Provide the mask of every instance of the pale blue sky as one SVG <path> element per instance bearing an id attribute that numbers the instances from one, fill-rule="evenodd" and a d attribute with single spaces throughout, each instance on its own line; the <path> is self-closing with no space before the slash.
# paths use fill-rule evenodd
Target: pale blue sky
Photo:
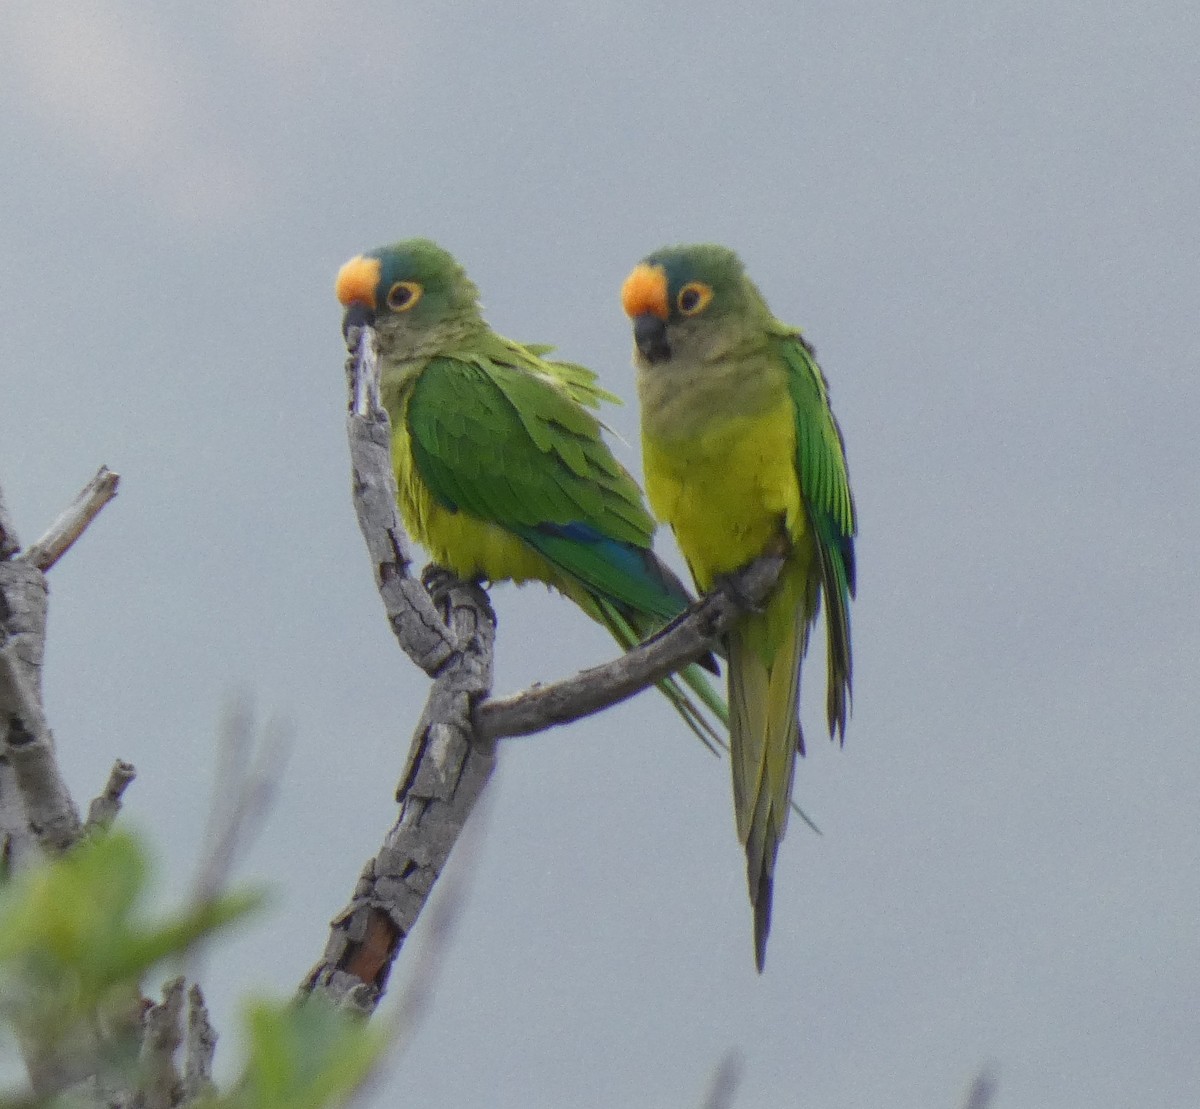
<path id="1" fill-rule="evenodd" d="M 713 1066 L 730 1046 L 746 1056 L 738 1109 L 955 1106 L 981 1062 L 995 1062 L 1000 1108 L 1193 1107 L 1200 1082 L 1200 877 L 1197 598 L 1200 244 L 1200 16 L 1190 3 L 757 3 L 529 0 L 519 5 L 275 2 L 34 4 L 0 8 L 0 382 L 0 480 L 27 541 L 103 461 L 122 474 L 121 496 L 53 575 L 47 702 L 76 795 L 91 796 L 117 755 L 139 766 L 127 809 L 183 885 L 198 854 L 222 701 L 237 687 L 292 724 L 296 742 L 270 822 L 243 872 L 277 887 L 276 910 L 207 968 L 227 1068 L 237 1059 L 236 999 L 252 989 L 286 994 L 320 954 L 326 928 L 395 812 L 391 794 L 425 690 L 384 626 L 348 498 L 336 267 L 356 251 L 411 234 L 438 238 L 469 267 L 496 328 L 517 338 L 553 342 L 631 400 L 630 340 L 616 293 L 631 264 L 662 243 L 710 238 L 737 248 L 779 316 L 803 326 L 817 348 L 845 434 L 861 520 L 854 715 L 841 753 L 819 741 L 821 661 L 810 661 L 806 715 L 812 740 L 796 791 L 826 835 L 793 827 L 782 849 L 767 973 L 758 979 L 727 778 L 653 694 L 586 723 L 504 748 L 487 827 L 437 996 L 394 1086 L 415 1103 L 485 1107 L 698 1105 Z M 506 691 L 608 657 L 608 638 L 559 598 L 506 586 L 495 593 L 501 620 L 498 688 Z M 609 420 L 637 444 L 633 405 Z"/>

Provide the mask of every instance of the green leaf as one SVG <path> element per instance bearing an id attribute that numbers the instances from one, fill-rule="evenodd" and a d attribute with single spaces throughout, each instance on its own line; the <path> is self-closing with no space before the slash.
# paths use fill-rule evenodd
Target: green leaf
<path id="1" fill-rule="evenodd" d="M 320 996 L 313 996 L 301 1004 L 256 1003 L 247 1014 L 249 1058 L 236 1095 L 216 1104 L 231 1109 L 314 1109 L 344 1104 L 375 1068 L 388 1045 L 389 1031 L 385 1025 L 368 1025 L 360 1016 L 344 1013 Z"/>
<path id="2" fill-rule="evenodd" d="M 14 1025 L 45 1035 L 48 1029 L 65 1029 L 95 1008 L 124 1004 L 137 995 L 138 981 L 152 966 L 171 956 L 179 955 L 228 924 L 245 916 L 262 901 L 259 894 L 242 891 L 190 906 L 158 923 L 145 921 L 143 906 L 149 871 L 145 850 L 132 834 L 116 832 L 83 843 L 68 854 L 24 873 L 0 892 L 0 1009 Z"/>

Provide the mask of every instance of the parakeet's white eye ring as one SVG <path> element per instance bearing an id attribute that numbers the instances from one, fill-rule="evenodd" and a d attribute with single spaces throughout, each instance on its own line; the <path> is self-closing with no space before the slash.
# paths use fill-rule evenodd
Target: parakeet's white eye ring
<path id="1" fill-rule="evenodd" d="M 712 300 L 713 290 L 706 284 L 699 282 L 689 282 L 681 288 L 677 296 L 677 305 L 681 314 L 687 316 L 693 316 L 704 310 Z"/>
<path id="2" fill-rule="evenodd" d="M 401 281 L 393 284 L 389 290 L 386 298 L 388 306 L 394 311 L 401 312 L 411 309 L 419 300 L 423 292 L 423 288 L 419 283 L 408 281 Z"/>

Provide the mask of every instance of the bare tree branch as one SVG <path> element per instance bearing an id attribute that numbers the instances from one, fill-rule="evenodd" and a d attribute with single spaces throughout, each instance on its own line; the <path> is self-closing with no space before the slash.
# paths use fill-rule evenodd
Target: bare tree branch
<path id="1" fill-rule="evenodd" d="M 415 735 L 398 795 L 402 811 L 377 856 L 366 864 L 349 904 L 333 921 L 324 956 L 303 981 L 301 991 L 323 990 L 337 1002 L 365 983 L 377 1003 L 399 950 L 422 909 L 494 766 L 494 738 L 526 734 L 587 715 L 642 690 L 710 649 L 713 638 L 769 591 L 781 568 L 781 559 L 771 556 L 759 560 L 658 635 L 629 654 L 564 681 L 499 700 L 489 700 L 496 619 L 484 591 L 431 567 L 421 584 L 410 578 L 406 540 L 397 511 L 388 415 L 379 405 L 378 366 L 373 329 L 350 332 L 347 367 L 351 399 L 348 427 L 356 511 L 391 627 L 405 652 L 435 680 Z"/>
<path id="2" fill-rule="evenodd" d="M 550 727 L 574 721 L 626 699 L 711 650 L 713 641 L 772 590 L 785 561 L 781 556 L 766 555 L 732 577 L 728 587 L 715 590 L 694 603 L 684 616 L 660 633 L 617 659 L 549 685 L 540 685 L 509 697 L 488 699 L 479 705 L 475 721 L 479 737 L 491 740 L 540 732 Z"/>
<path id="3" fill-rule="evenodd" d="M 57 762 L 53 738 L 43 710 L 41 682 L 46 633 L 47 587 L 43 571 L 64 554 L 114 493 L 117 477 L 103 469 L 40 541 L 18 558 L 9 557 L 18 549 L 16 533 L 0 502 L 0 673 L 0 841 L 4 874 L 32 866 L 48 854 L 58 854 L 77 842 L 84 828 Z M 82 1025 L 65 1039 L 21 1042 L 21 1050 L 34 1093 L 49 1095 L 82 1081 L 80 1092 L 86 1102 L 101 1105 L 127 1104 L 106 1088 L 99 1051 L 103 1020 L 94 1025 Z M 98 826 L 112 819 L 134 770 L 118 762 L 104 795 L 93 804 L 94 823 Z M 114 1024 L 110 1031 L 118 1035 L 123 1031 Z"/>
<path id="4" fill-rule="evenodd" d="M 463 900 L 470 881 L 469 864 L 478 859 L 486 823 L 477 816 L 466 830 L 458 848 L 460 863 L 455 873 L 442 883 L 442 894 L 430 909 L 430 920 L 421 944 L 409 964 L 406 980 L 397 1002 L 382 1018 L 387 1047 L 345 1103 L 349 1106 L 378 1102 L 386 1085 L 396 1077 L 399 1059 L 431 1006 L 435 995 L 437 980 L 444 964 L 454 924 L 461 918 Z M 377 990 L 360 983 L 345 994 L 339 1004 L 341 1011 L 365 1018 L 372 1016 L 378 1000 Z M 464 855 L 468 866 L 462 866 Z"/>
<path id="5" fill-rule="evenodd" d="M 494 768 L 494 753 L 474 742 L 472 724 L 474 702 L 490 688 L 495 619 L 485 593 L 479 587 L 444 578 L 435 584 L 452 635 L 462 646 L 436 677 L 411 748 L 406 771 L 396 794 L 402 808 L 379 853 L 366 864 L 349 905 L 334 919 L 324 956 L 302 983 L 301 991 L 323 990 L 337 1003 L 363 983 L 370 987 L 372 1008 L 382 995 L 393 963 L 426 902 L 455 842 Z"/>
<path id="6" fill-rule="evenodd" d="M 41 847 L 54 851 L 65 850 L 80 836 L 81 820 L 58 767 L 51 734 L 41 707 L 40 676 L 45 639 L 46 589 L 41 573 L 23 559 L 0 563 L 0 680 L 0 726 L 3 730 L 1 754 L 11 769 L 23 803 L 26 824 L 24 830 L 6 829 L 8 835 L 31 834 Z"/>
<path id="7" fill-rule="evenodd" d="M 45 579 L 36 569 L 19 559 L 0 563 L 0 647 L 23 674 L 24 681 L 21 688 L 39 689 L 45 638 L 47 596 Z M 0 832 L 3 836 L 3 859 L 6 872 L 19 871 L 34 862 L 42 855 L 38 840 L 31 829 L 21 782 L 12 761 L 5 757 L 10 733 L 10 713 L 0 713 Z M 21 690 L 13 690 L 14 700 L 21 700 Z"/>
<path id="8" fill-rule="evenodd" d="M 410 577 L 407 541 L 398 515 L 387 412 L 380 407 L 374 330 L 365 328 L 349 333 L 347 369 L 351 401 L 347 427 L 353 477 L 352 490 L 358 519 L 390 626 L 406 654 L 434 680 L 397 793 L 401 809 L 378 854 L 365 865 L 349 904 L 334 918 L 323 957 L 301 983 L 301 992 L 321 991 L 337 1003 L 372 1010 L 385 990 L 390 971 L 495 764 L 492 750 L 474 742 L 474 705 L 491 690 L 495 616 L 484 590 L 436 571 L 422 583 Z"/>
<path id="9" fill-rule="evenodd" d="M 271 806 L 287 758 L 287 740 L 283 726 L 271 721 L 262 730 L 256 725 L 252 705 L 243 697 L 230 705 L 220 732 L 220 755 L 204 837 L 207 847 L 194 883 L 192 897 L 197 904 L 215 898 L 225 886 L 239 857 L 247 851 L 261 827 Z"/>
<path id="10" fill-rule="evenodd" d="M 207 1008 L 200 986 L 193 984 L 188 993 L 188 1022 L 185 1045 L 184 1092 L 184 1105 L 209 1094 L 213 1091 L 212 1070 L 218 1036 L 210 1022 Z"/>
<path id="11" fill-rule="evenodd" d="M 410 564 L 406 536 L 398 513 L 396 484 L 391 462 L 391 429 L 386 411 L 378 406 L 378 367 L 373 328 L 363 328 L 347 337 L 352 351 L 346 363 L 351 380 L 351 412 L 347 426 L 352 468 L 353 500 L 387 618 L 404 652 L 432 678 L 455 651 L 456 644 L 425 589 L 408 572 Z M 369 399 L 377 402 L 363 415 L 356 413 Z"/>
<path id="12" fill-rule="evenodd" d="M 52 736 L 42 709 L 41 676 L 46 624 L 46 584 L 42 573 L 64 554 L 115 493 L 119 476 L 103 467 L 37 543 L 16 559 L 7 558 L 17 547 L 16 535 L 0 495 L 0 548 L 4 553 L 0 568 L 0 789 L 0 827 L 5 861 L 12 867 L 34 856 L 37 845 L 53 851 L 63 851 L 77 840 L 83 828 L 79 816 L 56 761 Z"/>
<path id="13" fill-rule="evenodd" d="M 183 1096 L 183 1082 L 175 1061 L 175 1055 L 183 1041 L 182 1021 L 185 993 L 184 978 L 178 977 L 163 985 L 163 1002 L 150 1006 L 144 1017 L 135 1102 L 141 1109 L 169 1109 L 180 1104 Z"/>
<path id="14" fill-rule="evenodd" d="M 104 506 L 116 496 L 120 476 L 102 465 L 97 473 L 76 497 L 74 501 L 52 524 L 46 533 L 22 555 L 23 560 L 43 571 L 52 567 L 83 533 Z"/>

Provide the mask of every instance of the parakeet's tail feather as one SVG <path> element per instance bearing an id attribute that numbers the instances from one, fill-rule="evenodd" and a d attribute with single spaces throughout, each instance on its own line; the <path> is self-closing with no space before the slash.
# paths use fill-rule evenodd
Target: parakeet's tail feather
<path id="1" fill-rule="evenodd" d="M 761 972 L 769 927 L 775 858 L 787 824 L 796 755 L 804 750 L 798 715 L 800 663 L 806 646 L 809 624 L 817 598 L 809 583 L 807 565 L 790 564 L 761 612 L 745 616 L 729 635 L 729 675 L 730 735 L 734 801 L 739 837 L 745 848 L 750 899 L 754 908 L 757 964 Z"/>
<path id="2" fill-rule="evenodd" d="M 679 677 L 714 716 L 728 729 L 729 723 L 729 713 L 726 701 L 712 685 L 705 671 L 719 673 L 710 654 L 696 662 L 688 665 L 679 672 Z M 723 737 L 719 745 L 727 750 L 727 744 Z"/>
<path id="3" fill-rule="evenodd" d="M 754 933 L 756 966 L 758 973 L 762 974 L 765 964 L 766 944 L 770 929 L 772 900 L 773 896 L 773 874 L 764 871 L 758 875 L 749 875 L 751 893 L 754 915 Z"/>
<path id="4" fill-rule="evenodd" d="M 844 742 L 845 727 L 850 705 L 852 681 L 852 661 L 849 604 L 856 590 L 853 540 L 848 537 L 838 537 L 826 526 L 828 533 L 818 545 L 821 588 L 826 609 L 827 657 L 827 718 L 830 736 Z"/>

